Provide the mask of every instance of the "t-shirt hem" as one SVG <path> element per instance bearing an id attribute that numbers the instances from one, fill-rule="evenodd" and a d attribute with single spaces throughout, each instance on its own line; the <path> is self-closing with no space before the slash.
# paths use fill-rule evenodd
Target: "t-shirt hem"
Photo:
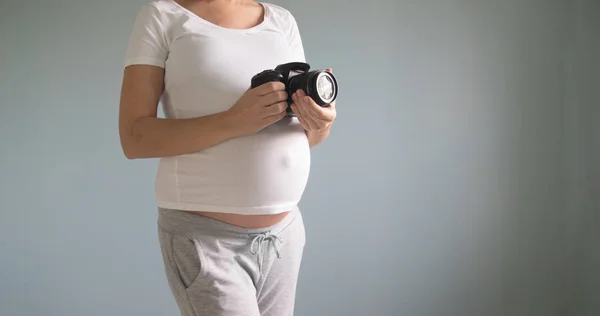
<path id="1" fill-rule="evenodd" d="M 138 64 L 139 65 L 150 65 L 157 66 L 163 68 L 165 67 L 165 62 L 162 60 L 157 58 L 142 56 L 138 57 L 134 57 L 128 58 L 125 61 L 124 65 L 125 67 Z"/>
<path id="2" fill-rule="evenodd" d="M 296 207 L 299 201 L 292 202 L 270 206 L 250 206 L 246 207 L 232 206 L 220 206 L 173 202 L 167 202 L 164 201 L 156 203 L 159 208 L 187 211 L 197 211 L 219 213 L 247 215 L 268 215 L 281 213 L 291 211 Z"/>

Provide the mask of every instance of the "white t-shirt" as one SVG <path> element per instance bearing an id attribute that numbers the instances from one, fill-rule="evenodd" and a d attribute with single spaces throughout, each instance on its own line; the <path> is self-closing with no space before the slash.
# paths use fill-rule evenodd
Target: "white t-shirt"
<path id="1" fill-rule="evenodd" d="M 204 116 L 229 109 L 250 86 L 251 77 L 262 71 L 287 62 L 305 61 L 303 46 L 295 19 L 289 11 L 273 4 L 261 3 L 265 10 L 264 22 L 249 29 L 227 29 L 202 19 L 172 0 L 155 0 L 141 7 L 135 22 L 126 53 L 125 66 L 136 64 L 146 64 L 165 68 L 165 90 L 161 100 L 166 118 L 188 118 Z M 196 153 L 160 159 L 155 186 L 156 201 L 159 207 L 184 210 L 246 214 L 274 214 L 291 210 L 300 200 L 308 179 L 310 164 L 310 150 L 305 132 L 296 118 L 286 118 L 253 135 L 235 138 Z"/>

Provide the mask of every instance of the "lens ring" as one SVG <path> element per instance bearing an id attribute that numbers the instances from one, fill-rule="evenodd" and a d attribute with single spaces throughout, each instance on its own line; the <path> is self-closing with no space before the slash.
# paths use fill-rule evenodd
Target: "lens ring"
<path id="1" fill-rule="evenodd" d="M 323 104 L 328 104 L 334 101 L 336 97 L 337 93 L 337 83 L 333 75 L 326 71 L 321 71 L 317 76 L 314 81 L 316 94 L 321 100 Z"/>

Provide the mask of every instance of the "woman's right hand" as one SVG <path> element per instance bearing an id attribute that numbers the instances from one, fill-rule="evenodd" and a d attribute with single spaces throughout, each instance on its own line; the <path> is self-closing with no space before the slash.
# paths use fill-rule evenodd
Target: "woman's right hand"
<path id="1" fill-rule="evenodd" d="M 280 82 L 269 82 L 252 89 L 247 90 L 227 112 L 226 114 L 242 135 L 248 135 L 253 134 L 282 119 L 286 113 L 288 95 L 285 89 L 285 85 Z"/>

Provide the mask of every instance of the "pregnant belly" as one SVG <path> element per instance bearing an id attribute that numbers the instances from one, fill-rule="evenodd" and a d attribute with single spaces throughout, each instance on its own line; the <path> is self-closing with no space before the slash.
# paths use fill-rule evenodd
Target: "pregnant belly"
<path id="1" fill-rule="evenodd" d="M 215 208 L 218 213 L 219 207 L 234 209 L 230 212 L 243 214 L 262 213 L 268 213 L 274 210 L 297 203 L 303 194 L 309 176 L 310 162 L 310 152 L 308 142 L 303 130 L 294 124 L 286 124 L 282 122 L 251 136 L 233 139 L 199 153 L 177 157 L 176 174 L 180 202 Z"/>

